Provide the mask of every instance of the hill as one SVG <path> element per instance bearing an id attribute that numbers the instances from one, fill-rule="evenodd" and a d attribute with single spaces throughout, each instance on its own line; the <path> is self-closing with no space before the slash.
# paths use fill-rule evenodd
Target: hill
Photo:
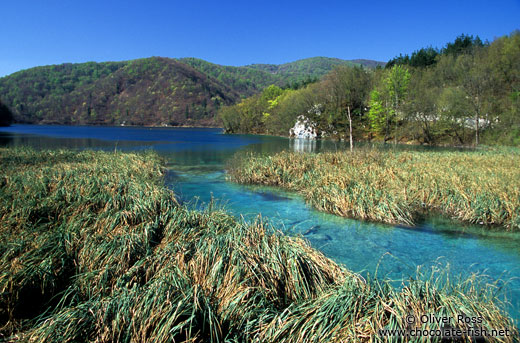
<path id="1" fill-rule="evenodd" d="M 266 71 L 254 68 L 250 68 L 249 66 L 242 67 L 224 66 L 207 62 L 207 61 L 195 58 L 183 58 L 178 60 L 186 64 L 203 73 L 229 86 L 243 96 L 247 97 L 258 93 L 264 88 L 272 84 L 280 85 L 284 81 L 281 76 L 274 75 Z"/>
<path id="2" fill-rule="evenodd" d="M 17 122 L 30 123 L 116 125 L 124 124 L 135 125 L 175 125 L 196 123 L 203 125 L 212 125 L 214 110 L 222 104 L 230 104 L 241 98 L 239 94 L 224 84 L 196 70 L 188 65 L 172 59 L 154 57 L 123 62 L 67 64 L 34 68 L 15 73 L 0 80 L 0 96 L 12 109 Z"/>
<path id="3" fill-rule="evenodd" d="M 336 59 L 317 57 L 280 65 L 253 65 L 240 67 L 224 66 L 193 58 L 175 59 L 156 57 L 117 62 L 66 64 L 37 67 L 14 73 L 0 79 L 0 100 L 12 110 L 16 122 L 21 123 L 91 125 L 192 125 L 215 126 L 215 113 L 220 106 L 233 104 L 241 99 L 258 93 L 270 84 L 282 86 L 301 81 L 320 78 L 338 64 L 352 64 L 352 62 Z"/>
<path id="4" fill-rule="evenodd" d="M 274 64 L 253 64 L 246 67 L 250 68 L 265 71 L 278 76 L 284 80 L 290 82 L 295 82 L 302 81 L 306 78 L 320 78 L 337 66 L 362 66 L 370 68 L 374 68 L 379 65 L 384 66 L 385 63 L 376 61 L 359 59 L 357 60 L 344 60 L 336 58 L 320 57 L 313 57 L 311 58 L 303 59 L 288 63 L 276 65 Z"/>

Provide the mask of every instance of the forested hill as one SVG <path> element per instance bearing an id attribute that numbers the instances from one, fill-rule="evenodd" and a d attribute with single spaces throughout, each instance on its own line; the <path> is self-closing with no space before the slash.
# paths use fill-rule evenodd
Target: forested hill
<path id="1" fill-rule="evenodd" d="M 212 124 L 215 109 L 222 104 L 231 104 L 240 98 L 240 94 L 223 83 L 179 61 L 165 58 L 147 58 L 124 62 L 67 64 L 34 68 L 15 73 L 0 80 L 0 97 L 14 114 L 16 122 L 31 123 L 86 124 L 103 125 L 151 125 Z"/>
<path id="2" fill-rule="evenodd" d="M 254 65 L 242 67 L 221 66 L 193 58 L 174 59 L 154 57 L 123 62 L 66 64 L 31 68 L 0 78 L 0 100 L 13 111 L 15 122 L 23 123 L 118 125 L 215 125 L 216 110 L 223 105 L 230 105 L 241 99 L 257 93 L 270 84 L 282 86 L 294 86 L 323 76 L 338 64 L 353 64 L 348 61 L 324 58 L 311 58 L 281 65 L 274 72 L 274 65 Z"/>
<path id="3" fill-rule="evenodd" d="M 318 57 L 313 57 L 279 65 L 271 64 L 253 64 L 246 67 L 258 70 L 266 71 L 283 79 L 290 83 L 294 82 L 303 81 L 308 78 L 317 79 L 328 73 L 336 66 L 362 66 L 372 68 L 379 66 L 384 67 L 385 63 L 376 61 L 359 59 L 357 60 L 344 60 L 336 58 Z"/>

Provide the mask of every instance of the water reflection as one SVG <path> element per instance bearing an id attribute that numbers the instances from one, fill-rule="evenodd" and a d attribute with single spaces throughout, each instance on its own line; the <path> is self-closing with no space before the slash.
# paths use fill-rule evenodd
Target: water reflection
<path id="1" fill-rule="evenodd" d="M 295 138 L 290 140 L 290 149 L 296 152 L 315 152 L 316 150 L 316 140 L 312 139 Z"/>

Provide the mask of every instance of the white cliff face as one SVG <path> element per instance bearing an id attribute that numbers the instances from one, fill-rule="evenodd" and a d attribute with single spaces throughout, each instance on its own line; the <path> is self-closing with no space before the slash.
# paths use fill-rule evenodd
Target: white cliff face
<path id="1" fill-rule="evenodd" d="M 289 131 L 289 136 L 294 138 L 311 139 L 316 139 L 317 135 L 316 130 L 316 124 L 301 114 L 297 119 L 295 124 Z"/>

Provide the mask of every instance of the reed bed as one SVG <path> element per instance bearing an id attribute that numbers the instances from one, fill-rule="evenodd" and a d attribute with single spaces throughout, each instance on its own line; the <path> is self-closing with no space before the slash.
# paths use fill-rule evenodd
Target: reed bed
<path id="1" fill-rule="evenodd" d="M 312 248 L 302 238 L 285 236 L 260 220 L 253 223 L 240 222 L 220 209 L 192 210 L 178 204 L 173 193 L 162 185 L 160 159 L 154 154 L 129 154 L 100 152 L 36 151 L 26 149 L 0 150 L 0 340 L 19 342 L 285 342 L 412 341 L 408 338 L 382 337 L 376 331 L 382 328 L 405 328 L 404 315 L 429 313 L 454 315 L 462 313 L 484 317 L 482 327 L 499 329 L 515 327 L 490 287 L 476 287 L 476 279 L 451 284 L 438 277 L 421 277 L 405 283 L 402 288 L 393 288 L 384 281 L 366 280 L 338 265 Z M 511 342 L 518 338 L 518 332 L 511 336 L 490 338 L 494 342 Z"/>
<path id="2" fill-rule="evenodd" d="M 413 226 L 419 218 L 432 212 L 440 213 L 463 222 L 503 227 L 511 231 L 520 229 L 520 151 L 512 149 L 488 149 L 484 151 L 453 152 L 445 151 L 399 151 L 368 148 L 351 152 L 330 152 L 314 154 L 282 152 L 272 156 L 240 155 L 235 158 L 229 168 L 229 179 L 240 183 L 278 186 L 301 193 L 308 203 L 319 210 L 342 216 L 364 220 Z"/>

